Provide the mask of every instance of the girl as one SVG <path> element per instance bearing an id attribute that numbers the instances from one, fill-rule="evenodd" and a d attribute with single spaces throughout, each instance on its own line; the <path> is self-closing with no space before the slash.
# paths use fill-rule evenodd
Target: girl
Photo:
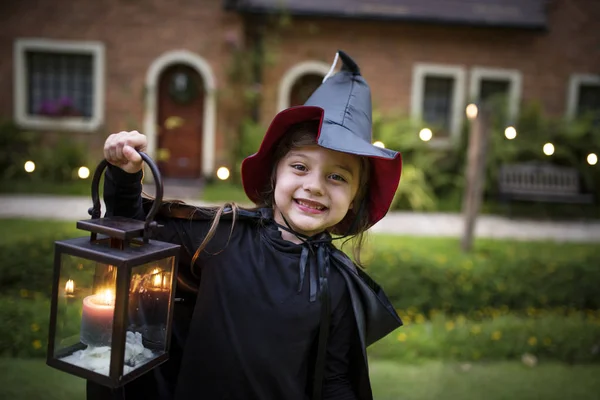
<path id="1" fill-rule="evenodd" d="M 257 207 L 248 211 L 227 205 L 214 210 L 192 207 L 177 203 L 163 203 L 158 221 L 163 226 L 154 237 L 159 240 L 182 244 L 169 361 L 159 367 L 115 391 L 88 382 L 88 399 L 299 399 L 372 399 L 367 366 L 366 347 L 399 326 L 401 322 L 382 290 L 333 245 L 332 241 L 341 238 L 356 238 L 355 249 L 359 251 L 363 233 L 387 213 L 399 181 L 401 168 L 400 153 L 371 145 L 371 93 L 355 62 L 343 52 L 338 52 L 343 62 L 342 70 L 324 82 L 304 105 L 282 111 L 273 120 L 257 153 L 245 159 L 242 165 L 242 179 L 245 192 Z M 104 155 L 111 164 L 105 175 L 105 201 L 108 214 L 144 219 L 147 202 L 141 199 L 142 161 L 138 152 L 146 149 L 146 137 L 138 132 L 122 132 L 110 136 L 105 143 Z"/>

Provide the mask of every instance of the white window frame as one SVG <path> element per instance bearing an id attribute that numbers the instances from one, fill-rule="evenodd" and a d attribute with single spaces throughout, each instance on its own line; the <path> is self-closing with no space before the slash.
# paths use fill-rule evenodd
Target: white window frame
<path id="1" fill-rule="evenodd" d="M 105 51 L 103 43 L 88 41 L 67 41 L 59 40 L 22 38 L 15 40 L 13 51 L 15 81 L 13 89 L 14 119 L 19 126 L 30 129 L 54 129 L 58 130 L 91 132 L 96 130 L 104 123 L 105 59 Z M 93 58 L 93 78 L 94 92 L 92 118 L 80 117 L 64 117 L 56 118 L 27 114 L 27 95 L 28 91 L 26 51 L 44 51 L 61 53 L 90 54 Z"/>
<path id="2" fill-rule="evenodd" d="M 508 122 L 515 121 L 518 116 L 522 92 L 522 75 L 520 71 L 512 69 L 492 68 L 475 66 L 470 70 L 470 92 L 469 96 L 472 101 L 476 102 L 480 100 L 479 98 L 481 86 L 481 81 L 486 79 L 495 80 L 504 80 L 509 81 L 508 106 L 508 116 L 511 121 Z"/>
<path id="3" fill-rule="evenodd" d="M 579 96 L 579 92 L 580 86 L 585 84 L 588 85 L 600 86 L 600 75 L 588 74 L 572 74 L 569 80 L 569 84 L 567 93 L 566 108 L 566 116 L 568 119 L 572 119 L 576 116 L 577 112 L 577 105 Z"/>
<path id="4" fill-rule="evenodd" d="M 454 79 L 454 88 L 452 96 L 452 106 L 450 114 L 450 129 L 448 138 L 436 138 L 435 135 L 429 143 L 434 146 L 439 145 L 448 145 L 459 138 L 464 115 L 466 71 L 464 67 L 459 65 L 430 64 L 426 63 L 418 63 L 413 66 L 411 105 L 411 116 L 418 121 L 422 121 L 425 84 L 425 78 L 429 76 L 435 77 L 450 78 Z"/>

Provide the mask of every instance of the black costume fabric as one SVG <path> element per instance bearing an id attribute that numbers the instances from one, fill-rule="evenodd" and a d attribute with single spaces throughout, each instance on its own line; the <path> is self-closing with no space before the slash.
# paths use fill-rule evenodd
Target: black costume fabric
<path id="1" fill-rule="evenodd" d="M 177 243 L 182 245 L 169 361 L 121 388 L 114 391 L 88 382 L 88 399 L 166 400 L 209 399 L 310 399 L 312 377 L 320 319 L 321 304 L 316 298 L 318 286 L 315 257 L 319 246 L 326 250 L 333 268 L 329 268 L 329 292 L 332 311 L 323 385 L 323 399 L 372 399 L 367 370 L 365 346 L 402 324 L 383 294 L 375 300 L 363 298 L 364 289 L 357 289 L 357 271 L 344 254 L 334 248 L 329 240 L 319 240 L 313 245 L 299 245 L 283 240 L 269 210 L 261 209 L 251 218 L 238 218 L 232 230 L 232 221 L 224 219 L 219 225 L 215 236 L 192 268 L 191 257 L 209 229 L 210 219 L 157 218 L 162 227 L 154 239 Z M 109 166 L 106 173 L 104 194 L 108 216 L 117 215 L 141 219 L 145 217 L 141 196 L 141 174 L 127 174 L 116 167 Z M 380 325 L 373 321 L 382 310 L 386 320 Z M 369 281 L 369 290 L 378 291 L 378 287 Z M 327 233 L 319 239 L 329 239 Z"/>

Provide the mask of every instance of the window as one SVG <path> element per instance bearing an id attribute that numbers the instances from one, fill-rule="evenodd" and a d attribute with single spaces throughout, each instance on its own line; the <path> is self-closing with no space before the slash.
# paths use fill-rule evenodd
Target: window
<path id="1" fill-rule="evenodd" d="M 423 119 L 428 123 L 439 127 L 446 132 L 450 132 L 450 121 L 452 96 L 454 81 L 452 78 L 433 77 L 426 77 L 423 98 Z"/>
<path id="2" fill-rule="evenodd" d="M 470 100 L 476 102 L 484 102 L 492 99 L 498 96 L 504 96 L 507 102 L 506 109 L 510 121 L 506 122 L 514 121 L 517 118 L 521 96 L 522 74 L 517 70 L 475 67 L 471 70 L 470 83 Z"/>
<path id="3" fill-rule="evenodd" d="M 459 134 L 463 118 L 464 100 L 464 89 L 465 73 L 463 67 L 426 64 L 416 64 L 413 70 L 413 75 L 411 105 L 411 113 L 414 118 L 421 119 L 434 133 L 433 142 L 443 143 Z"/>
<path id="4" fill-rule="evenodd" d="M 40 40 L 22 39 L 15 42 L 15 119 L 20 125 L 30 128 L 90 131 L 97 129 L 103 120 L 104 100 L 104 52 L 102 44 L 86 42 L 67 42 L 51 40 Z"/>
<path id="5" fill-rule="evenodd" d="M 593 113 L 600 114 L 600 75 L 592 75 L 576 74 L 571 76 L 568 93 L 567 102 L 567 116 L 571 118 L 581 116 L 588 113 Z"/>

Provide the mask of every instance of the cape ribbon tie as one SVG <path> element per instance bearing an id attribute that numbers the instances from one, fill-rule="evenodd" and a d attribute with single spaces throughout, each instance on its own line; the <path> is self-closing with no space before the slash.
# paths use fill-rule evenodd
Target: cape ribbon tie
<path id="1" fill-rule="evenodd" d="M 299 266 L 298 293 L 302 291 L 307 264 L 309 271 L 309 282 L 310 302 L 316 301 L 317 295 L 317 287 L 321 297 L 321 301 L 324 294 L 328 293 L 328 285 L 330 249 L 328 245 L 329 240 L 305 240 L 302 245 L 302 249 Z"/>
<path id="2" fill-rule="evenodd" d="M 332 240 L 331 236 L 327 233 L 323 233 L 317 236 L 309 237 L 293 230 L 287 220 L 282 214 L 283 221 L 285 222 L 285 226 L 275 222 L 276 225 L 282 229 L 291 233 L 299 239 L 302 243 L 302 249 L 299 267 L 298 294 L 302 291 L 307 265 L 309 268 L 309 282 L 310 302 L 316 301 L 317 295 L 317 287 L 320 294 L 320 298 L 321 302 L 328 302 L 329 289 L 328 284 L 330 255 L 331 249 L 329 245 Z"/>

